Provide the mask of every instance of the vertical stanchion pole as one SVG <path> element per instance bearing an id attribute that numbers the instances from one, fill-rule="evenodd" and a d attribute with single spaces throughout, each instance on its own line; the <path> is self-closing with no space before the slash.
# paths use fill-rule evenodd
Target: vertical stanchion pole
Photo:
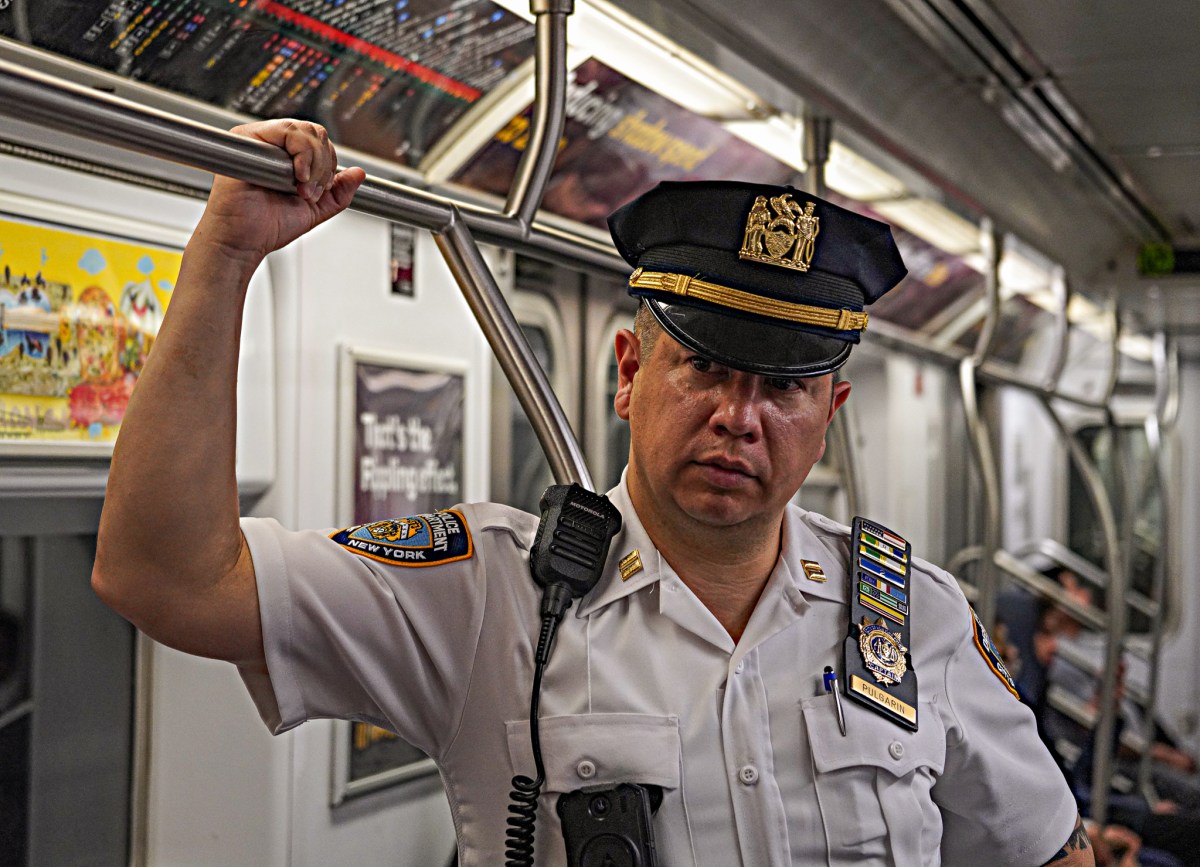
<path id="1" fill-rule="evenodd" d="M 1154 339 L 1152 360 L 1155 380 L 1155 409 L 1144 422 L 1149 451 L 1151 473 L 1147 473 L 1147 483 L 1143 490 L 1150 490 L 1150 484 L 1156 482 L 1154 490 L 1160 504 L 1161 541 L 1158 547 L 1150 595 L 1153 605 L 1153 614 L 1151 618 L 1146 700 L 1144 708 L 1148 743 L 1139 761 L 1138 788 L 1152 804 L 1158 799 L 1151 778 L 1152 753 L 1150 748 L 1153 742 L 1160 670 L 1159 665 L 1165 621 L 1165 606 L 1174 553 L 1172 526 L 1173 510 L 1174 474 L 1169 471 L 1169 452 L 1166 442 L 1173 428 L 1178 386 L 1177 369 L 1178 357 L 1176 347 L 1160 324 Z"/>
<path id="2" fill-rule="evenodd" d="M 829 441 L 837 467 L 846 501 L 847 518 L 861 514 L 862 506 L 864 500 L 854 447 L 852 413 L 847 405 L 836 415 L 829 430 Z M 804 184 L 817 197 L 825 198 L 827 191 L 825 173 L 832 136 L 832 119 L 806 110 L 803 120 L 803 149 L 806 167 Z"/>
<path id="3" fill-rule="evenodd" d="M 978 384 L 978 371 L 990 353 L 994 340 L 1000 312 L 1000 264 L 1002 249 L 1002 239 L 990 220 L 985 219 L 981 225 L 981 247 L 986 261 L 985 282 L 987 311 L 974 352 L 959 365 L 960 386 L 970 445 L 980 476 L 984 505 L 982 550 L 976 580 L 978 594 L 975 604 L 976 612 L 987 629 L 992 630 L 995 624 L 997 582 L 994 557 L 1000 546 L 1001 524 L 1001 504 L 998 473 L 991 443 L 991 433 L 979 403 Z"/>

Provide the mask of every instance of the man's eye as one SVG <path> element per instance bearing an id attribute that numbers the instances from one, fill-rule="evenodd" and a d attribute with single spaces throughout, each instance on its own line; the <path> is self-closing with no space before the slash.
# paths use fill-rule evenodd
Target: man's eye
<path id="1" fill-rule="evenodd" d="M 689 362 L 695 371 L 702 372 L 707 372 L 711 370 L 713 366 L 713 362 L 706 358 L 699 356 L 692 356 L 689 360 Z"/>
<path id="2" fill-rule="evenodd" d="M 788 392 L 799 391 L 805 386 L 803 382 L 800 378 L 778 377 L 770 377 L 767 381 L 769 386 L 775 390 Z"/>

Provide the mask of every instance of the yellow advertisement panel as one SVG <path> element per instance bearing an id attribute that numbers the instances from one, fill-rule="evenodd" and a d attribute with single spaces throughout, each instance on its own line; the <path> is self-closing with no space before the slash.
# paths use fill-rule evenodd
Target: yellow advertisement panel
<path id="1" fill-rule="evenodd" d="M 155 337 L 180 268 L 181 251 L 122 240 L 71 228 L 0 215 L 0 442 L 111 442 L 115 438 L 131 393 Z"/>

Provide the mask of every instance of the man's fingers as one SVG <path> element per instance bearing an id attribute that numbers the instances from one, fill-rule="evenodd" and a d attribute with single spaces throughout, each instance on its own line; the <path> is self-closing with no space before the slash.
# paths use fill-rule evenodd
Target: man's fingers
<path id="1" fill-rule="evenodd" d="M 284 146 L 292 156 L 296 181 L 302 186 L 298 188 L 299 194 L 310 202 L 316 202 L 331 183 L 336 169 L 336 158 L 333 146 L 325 129 L 318 125 L 307 122 L 290 121 Z"/>
<path id="2" fill-rule="evenodd" d="M 279 119 L 241 125 L 233 128 L 233 132 L 255 138 L 284 149 L 291 158 L 297 195 L 314 204 L 333 186 L 337 167 L 335 150 L 324 127 L 310 122 L 285 119 Z"/>
<path id="3" fill-rule="evenodd" d="M 365 179 L 367 173 L 360 167 L 350 167 L 335 174 L 330 180 L 330 186 L 321 197 L 318 205 L 321 211 L 320 219 L 324 220 L 345 209 L 350 203 L 359 187 Z"/>

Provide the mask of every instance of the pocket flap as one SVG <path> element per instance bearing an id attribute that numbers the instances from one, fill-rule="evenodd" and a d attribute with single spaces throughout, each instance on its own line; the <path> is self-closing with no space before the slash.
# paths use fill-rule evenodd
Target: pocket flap
<path id="1" fill-rule="evenodd" d="M 642 714 L 603 713 L 545 717 L 539 720 L 539 735 L 546 776 L 545 791 L 568 792 L 586 786 L 627 782 L 655 785 L 671 790 L 679 787 L 681 754 L 678 717 Z M 534 766 L 528 720 L 506 721 L 509 755 L 516 773 L 534 776 Z"/>
<path id="2" fill-rule="evenodd" d="M 921 724 L 917 732 L 907 730 L 851 700 L 842 699 L 846 725 L 846 736 L 841 735 L 832 694 L 826 694 L 802 701 L 802 710 L 809 743 L 817 772 L 824 773 L 859 766 L 872 766 L 886 770 L 898 778 L 924 765 L 939 774 L 943 771 L 945 759 L 945 735 L 935 706 L 927 702 L 920 703 L 918 714 Z"/>

